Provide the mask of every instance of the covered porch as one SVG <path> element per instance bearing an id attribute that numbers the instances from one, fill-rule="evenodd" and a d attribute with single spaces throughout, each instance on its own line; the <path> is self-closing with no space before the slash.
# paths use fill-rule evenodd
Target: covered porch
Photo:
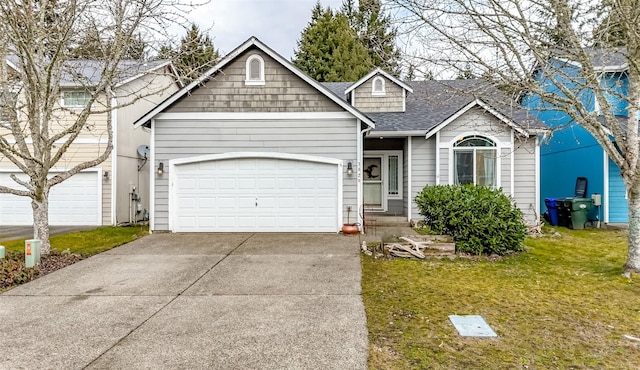
<path id="1" fill-rule="evenodd" d="M 365 213 L 365 219 L 382 219 L 384 215 L 408 221 L 409 179 L 407 147 L 407 137 L 395 137 L 389 138 L 372 135 L 365 138 L 361 170 L 363 190 L 363 205 Z"/>

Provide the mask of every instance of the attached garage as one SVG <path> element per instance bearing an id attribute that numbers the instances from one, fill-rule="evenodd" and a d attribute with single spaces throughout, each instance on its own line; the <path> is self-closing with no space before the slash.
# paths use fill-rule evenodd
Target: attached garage
<path id="1" fill-rule="evenodd" d="M 279 153 L 230 153 L 221 155 L 211 155 L 170 161 L 170 194 L 169 199 L 170 229 L 175 232 L 337 232 L 341 218 L 342 200 L 342 161 L 338 159 Z"/>
<path id="2" fill-rule="evenodd" d="M 101 219 L 100 176 L 98 171 L 79 173 L 52 188 L 49 197 L 49 225 L 101 225 Z M 33 225 L 33 216 L 30 198 L 6 194 L 0 194 L 0 225 Z M 0 177 L 0 185 L 15 187 L 15 182 L 10 178 L 11 172 L 1 172 Z M 25 175 L 19 175 L 22 179 Z"/>

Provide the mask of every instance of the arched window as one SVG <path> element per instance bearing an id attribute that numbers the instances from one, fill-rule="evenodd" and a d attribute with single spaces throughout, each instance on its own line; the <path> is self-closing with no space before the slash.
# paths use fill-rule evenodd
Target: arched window
<path id="1" fill-rule="evenodd" d="M 379 76 L 378 76 L 373 79 L 372 84 L 372 95 L 385 95 L 385 81 L 383 77 Z"/>
<path id="2" fill-rule="evenodd" d="M 473 184 L 491 187 L 496 187 L 497 183 L 497 146 L 495 142 L 485 137 L 473 135 L 462 138 L 455 143 L 453 148 L 454 158 L 454 184 Z"/>
<path id="3" fill-rule="evenodd" d="M 264 68 L 264 61 L 260 55 L 254 54 L 249 57 L 246 62 L 246 76 L 245 85 L 265 85 Z"/>

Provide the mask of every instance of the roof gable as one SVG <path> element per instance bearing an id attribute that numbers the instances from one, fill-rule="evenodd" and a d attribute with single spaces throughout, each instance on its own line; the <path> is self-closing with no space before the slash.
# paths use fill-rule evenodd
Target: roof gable
<path id="1" fill-rule="evenodd" d="M 381 75 L 385 77 L 397 85 L 410 92 L 413 93 L 412 87 L 406 83 L 396 78 L 383 70 L 379 68 L 377 68 L 372 71 L 353 84 L 344 91 L 344 95 L 348 94 L 355 89 L 360 86 L 373 77 L 377 75 Z"/>
<path id="2" fill-rule="evenodd" d="M 475 107 L 479 107 L 490 113 L 499 120 L 522 135 L 528 137 L 529 133 L 518 125 L 512 120 L 502 114 L 480 99 L 476 99 L 459 110 L 454 114 L 427 132 L 426 137 L 427 139 L 431 137 L 470 110 Z"/>
<path id="3" fill-rule="evenodd" d="M 502 120 L 510 121 L 510 125 L 531 133 L 546 129 L 546 125 L 531 113 L 514 102 L 506 95 L 485 81 L 476 79 L 468 80 L 454 80 L 446 81 L 430 80 L 409 82 L 415 91 L 407 97 L 406 112 L 390 112 L 368 113 L 377 123 L 375 132 L 384 132 L 386 136 L 408 133 L 415 135 L 425 135 L 429 132 L 435 132 L 450 123 L 451 117 L 457 116 L 478 105 Z"/>
<path id="4" fill-rule="evenodd" d="M 246 41 L 224 57 L 213 67 L 207 71 L 200 77 L 174 94 L 134 123 L 136 127 L 144 124 L 160 113 L 171 106 L 180 99 L 195 89 L 204 84 L 217 72 L 231 63 L 251 48 L 255 48 L 264 53 L 311 86 L 319 92 L 370 127 L 374 127 L 374 121 L 342 99 L 326 87 L 304 73 L 284 58 L 263 43 L 255 37 L 251 37 Z"/>

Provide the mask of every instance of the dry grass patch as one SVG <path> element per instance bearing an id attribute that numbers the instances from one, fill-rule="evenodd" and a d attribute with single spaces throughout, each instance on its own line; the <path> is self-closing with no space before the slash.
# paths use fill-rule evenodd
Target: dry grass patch
<path id="1" fill-rule="evenodd" d="M 595 368 L 636 369 L 640 363 L 640 342 L 623 338 L 625 334 L 640 338 L 640 275 L 628 280 L 621 276 L 626 253 L 626 233 L 619 231 L 589 230 L 576 231 L 559 228 L 546 230 L 545 237 L 526 239 L 527 252 L 496 261 L 478 259 L 380 260 L 363 256 L 363 295 L 368 321 L 370 345 L 369 366 L 375 369 L 390 369 L 441 368 L 445 369 L 498 368 Z M 497 339 L 461 338 L 447 318 L 452 314 L 481 314 L 499 335 Z"/>

